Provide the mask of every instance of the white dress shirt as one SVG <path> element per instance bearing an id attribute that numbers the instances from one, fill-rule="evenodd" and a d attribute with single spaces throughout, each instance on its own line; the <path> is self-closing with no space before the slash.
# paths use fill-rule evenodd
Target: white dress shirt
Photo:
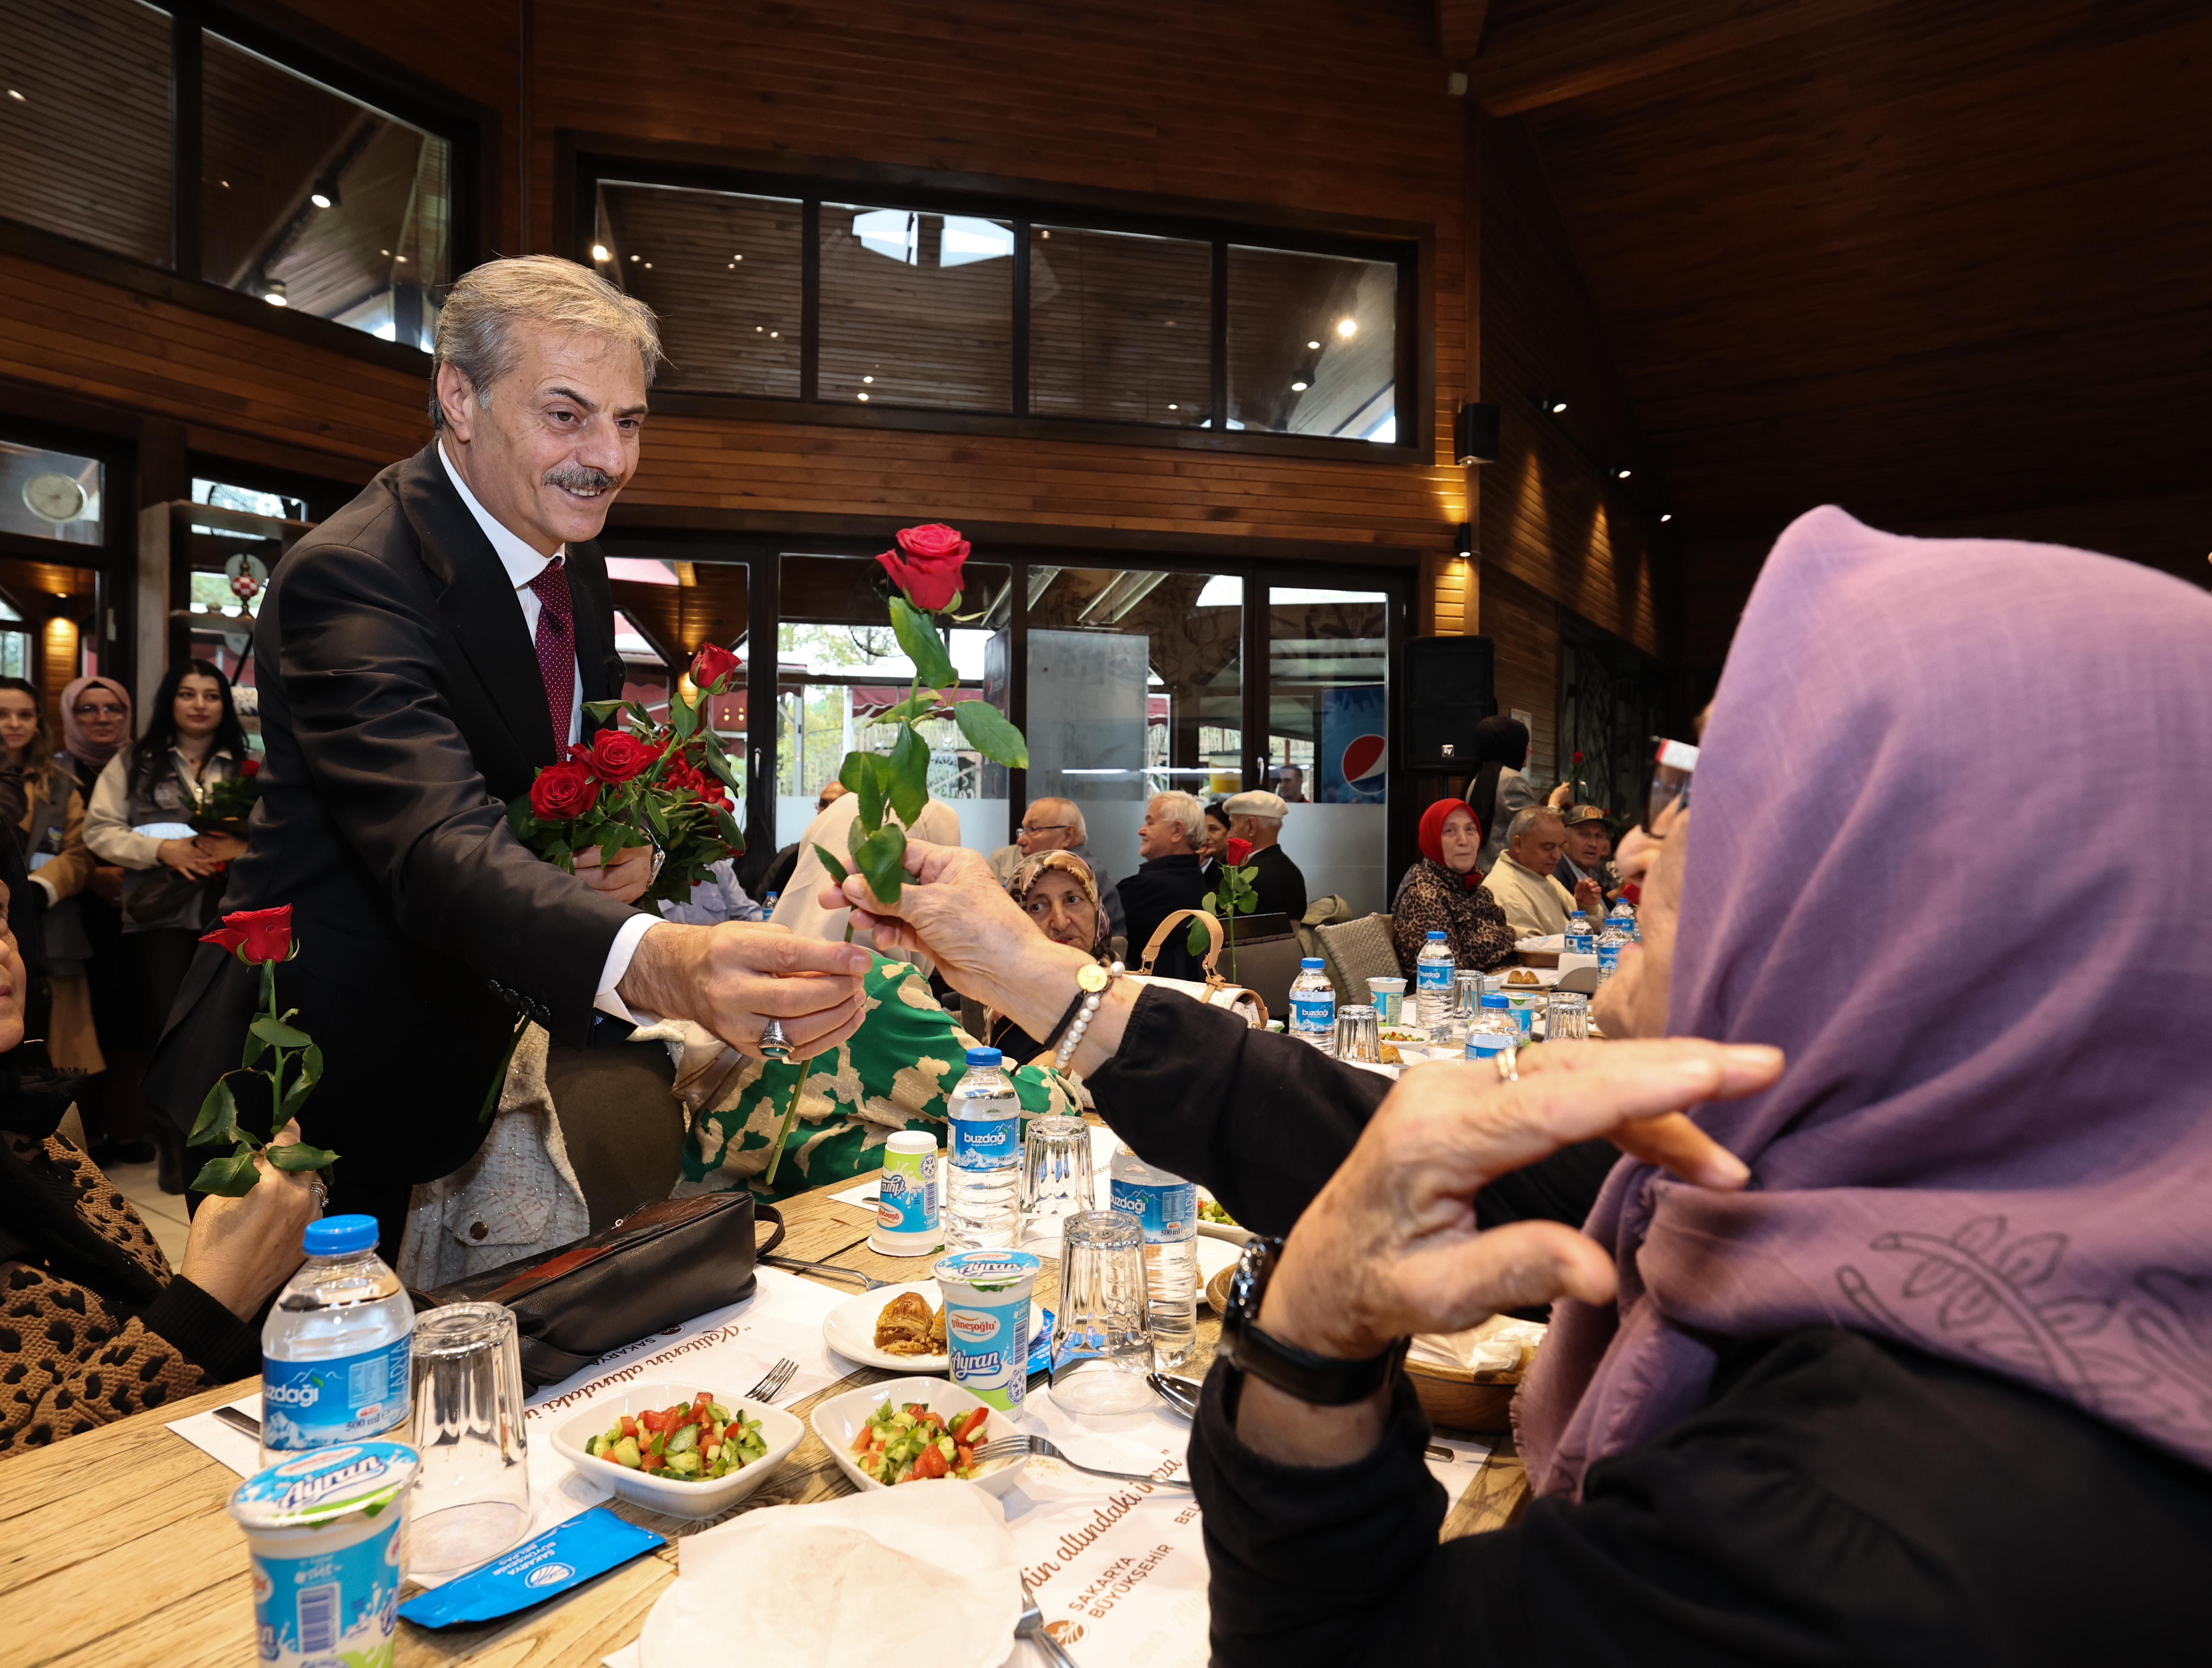
<path id="1" fill-rule="evenodd" d="M 532 665 L 536 664 L 535 636 L 543 606 L 532 584 L 557 557 L 565 556 L 565 545 L 551 557 L 539 553 L 498 520 L 478 502 L 440 442 L 438 452 L 442 465 L 464 503 L 488 539 L 513 583 L 532 647 Z M 615 990 L 633 959 L 639 941 L 659 920 L 655 916 L 638 912 L 624 923 L 610 949 L 599 980 L 594 1006 L 617 1019 L 635 1024 L 635 1019 Z M 572 699 L 563 746 L 578 742 L 581 733 L 581 667 L 572 679 Z"/>

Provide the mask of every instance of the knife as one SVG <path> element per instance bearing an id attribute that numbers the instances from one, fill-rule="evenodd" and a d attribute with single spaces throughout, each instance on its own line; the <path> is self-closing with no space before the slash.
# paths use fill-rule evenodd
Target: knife
<path id="1" fill-rule="evenodd" d="M 222 1406 L 214 1410 L 214 1416 L 220 1421 L 258 1440 L 262 1436 L 262 1423 L 250 1415 L 231 1406 Z"/>

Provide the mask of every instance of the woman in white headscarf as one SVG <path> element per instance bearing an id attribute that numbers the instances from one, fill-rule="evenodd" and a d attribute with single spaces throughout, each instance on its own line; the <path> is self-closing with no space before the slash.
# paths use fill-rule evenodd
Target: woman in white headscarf
<path id="1" fill-rule="evenodd" d="M 817 844 L 846 861 L 850 829 L 860 813 L 859 795 L 847 793 L 831 802 L 815 817 L 800 839 L 795 867 L 770 919 L 800 936 L 834 941 L 845 938 L 851 911 L 848 908 L 824 909 L 817 899 L 829 878 L 815 849 Z M 932 798 L 910 825 L 902 824 L 910 837 L 956 847 L 963 843 L 957 814 L 950 806 Z M 933 970 L 931 963 L 919 953 L 893 950 L 883 953 L 915 963 L 927 974 Z M 853 941 L 873 948 L 873 933 L 860 928 L 852 933 Z"/>

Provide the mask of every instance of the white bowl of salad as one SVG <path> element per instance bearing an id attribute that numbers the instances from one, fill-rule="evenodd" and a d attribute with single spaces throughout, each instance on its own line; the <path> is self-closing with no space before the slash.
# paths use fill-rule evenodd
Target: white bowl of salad
<path id="1" fill-rule="evenodd" d="M 967 1460 L 973 1449 L 993 1439 L 1022 1434 L 1013 1421 L 963 1387 L 939 1377 L 908 1377 L 864 1387 L 822 1403 L 811 1414 L 813 1428 L 847 1478 L 863 1492 L 940 1476 L 962 1477 L 999 1496 L 1012 1486 L 1024 1468 L 1022 1461 L 977 1468 Z"/>
<path id="2" fill-rule="evenodd" d="M 717 1515 L 757 1488 L 780 1468 L 805 1437 L 805 1428 L 797 1417 L 766 1404 L 720 1397 L 714 1391 L 696 1385 L 658 1382 L 625 1386 L 620 1394 L 604 1397 L 554 1428 L 554 1447 L 587 1479 L 641 1507 L 674 1518 L 701 1519 Z"/>

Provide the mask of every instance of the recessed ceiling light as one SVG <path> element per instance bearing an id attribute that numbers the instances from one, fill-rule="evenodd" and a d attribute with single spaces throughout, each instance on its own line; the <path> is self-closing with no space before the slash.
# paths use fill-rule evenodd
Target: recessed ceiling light
<path id="1" fill-rule="evenodd" d="M 866 392 L 863 391 L 858 393 L 857 397 L 859 400 L 865 402 L 870 399 L 870 396 Z"/>
<path id="2" fill-rule="evenodd" d="M 1555 415 L 1562 413 L 1568 408 L 1566 400 L 1561 397 L 1554 395 L 1547 397 L 1544 403 L 1547 410 L 1552 414 Z"/>
<path id="3" fill-rule="evenodd" d="M 647 262 L 643 264 L 645 270 L 653 270 L 653 263 Z"/>
<path id="4" fill-rule="evenodd" d="M 1167 409 L 1172 411 L 1179 410 L 1179 404 L 1171 402 L 1168 405 Z"/>
<path id="5" fill-rule="evenodd" d="M 1674 518 L 1671 512 L 1662 512 L 1658 518 L 1661 523 L 1669 523 Z"/>
<path id="6" fill-rule="evenodd" d="M 765 326 L 756 326 L 756 330 L 757 333 L 760 333 L 764 330 Z"/>
<path id="7" fill-rule="evenodd" d="M 274 307 L 283 307 L 289 305 L 286 286 L 283 282 L 272 280 L 266 286 L 263 297 L 267 303 Z"/>
<path id="8" fill-rule="evenodd" d="M 769 332 L 772 338 L 780 338 L 780 332 Z"/>
<path id="9" fill-rule="evenodd" d="M 394 257 L 395 262 L 398 264 L 406 264 L 410 259 L 402 253 Z"/>
<path id="10" fill-rule="evenodd" d="M 1051 235 L 1049 229 L 1042 229 L 1040 234 L 1043 239 L 1048 240 Z"/>
<path id="11" fill-rule="evenodd" d="M 641 258 L 635 254 L 632 254 L 629 259 L 632 263 L 635 263 L 639 261 Z"/>
<path id="12" fill-rule="evenodd" d="M 872 374 L 865 374 L 862 379 L 863 384 L 872 384 L 873 380 Z"/>
<path id="13" fill-rule="evenodd" d="M 744 258 L 742 253 L 738 253 L 733 256 L 733 260 L 732 264 L 742 261 Z"/>
<path id="14" fill-rule="evenodd" d="M 594 243 L 591 248 L 591 256 L 594 262 L 605 262 L 611 259 L 611 252 L 604 243 Z"/>
<path id="15" fill-rule="evenodd" d="M 391 255 L 391 251 L 387 248 L 380 250 L 380 256 L 388 259 Z"/>
<path id="16" fill-rule="evenodd" d="M 310 202 L 317 209 L 329 209 L 331 205 L 331 199 L 319 191 L 311 194 Z"/>
<path id="17" fill-rule="evenodd" d="M 1291 386 L 1292 392 L 1303 392 L 1306 390 L 1309 385 L 1304 380 L 1298 380 L 1293 382 Z"/>
<path id="18" fill-rule="evenodd" d="M 18 102 L 27 102 L 25 95 L 18 90 L 10 88 L 8 91 L 8 98 Z"/>
<path id="19" fill-rule="evenodd" d="M 1616 478 L 1624 480 L 1631 478 L 1632 472 L 1632 466 L 1626 464 L 1615 465 L 1613 473 Z"/>
<path id="20" fill-rule="evenodd" d="M 1357 321 L 1353 318 L 1346 317 L 1339 320 L 1336 327 L 1338 334 L 1343 338 L 1349 338 L 1355 335 L 1358 328 Z"/>
<path id="21" fill-rule="evenodd" d="M 1171 319 L 1165 320 L 1165 326 L 1171 328 L 1176 326 L 1176 321 Z"/>
<path id="22" fill-rule="evenodd" d="M 230 183 L 227 180 L 220 182 L 222 188 L 226 189 L 230 189 Z"/>
<path id="23" fill-rule="evenodd" d="M 1309 350 L 1317 350 L 1321 348 L 1322 344 L 1318 340 L 1310 340 L 1306 344 Z"/>

